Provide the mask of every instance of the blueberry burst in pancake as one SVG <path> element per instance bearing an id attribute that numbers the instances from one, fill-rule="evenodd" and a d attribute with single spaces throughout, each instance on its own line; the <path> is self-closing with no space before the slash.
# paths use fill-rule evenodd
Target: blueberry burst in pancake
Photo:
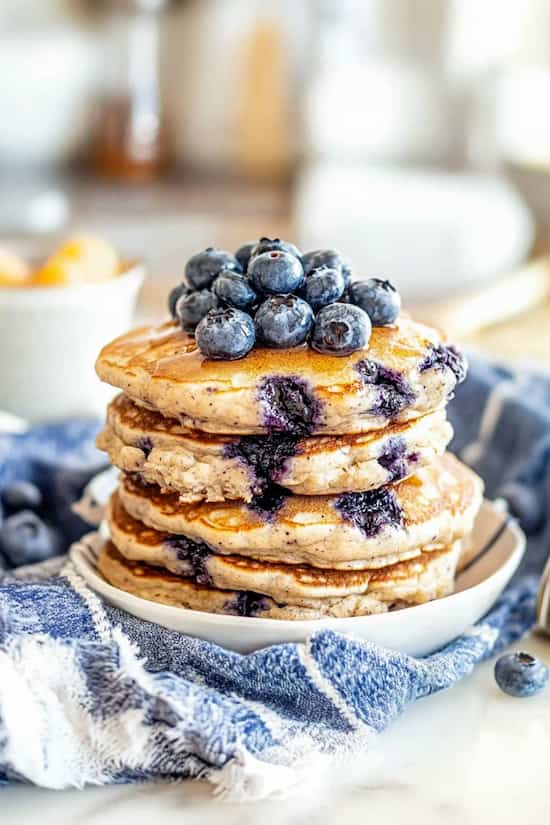
<path id="1" fill-rule="evenodd" d="M 328 572 L 306 567 L 275 565 L 234 557 L 210 556 L 211 580 L 199 582 L 194 576 L 179 576 L 146 562 L 133 561 L 117 549 L 114 543 L 108 542 L 100 554 L 98 565 L 100 571 L 109 583 L 134 595 L 164 604 L 215 613 L 231 615 L 295 620 L 328 617 L 346 617 L 382 613 L 444 596 L 452 592 L 454 574 L 460 551 L 460 541 L 447 548 L 435 549 L 428 553 L 421 553 L 412 560 L 399 563 L 379 570 L 350 572 L 332 571 Z M 253 585 L 260 590 L 250 590 Z"/>
<path id="2" fill-rule="evenodd" d="M 447 454 L 417 474 L 393 486 L 363 493 L 348 493 L 330 496 L 307 496 L 289 495 L 280 488 L 270 488 L 260 497 L 249 503 L 226 502 L 222 504 L 182 504 L 176 494 L 163 494 L 157 486 L 143 484 L 128 476 L 122 476 L 119 492 L 122 505 L 130 515 L 159 531 L 182 535 L 205 544 L 218 553 L 239 555 L 291 564 L 303 563 L 318 567 L 344 569 L 361 569 L 373 564 L 388 564 L 388 558 L 399 560 L 425 546 L 436 543 L 448 545 L 470 532 L 481 501 L 482 485 L 477 476 L 451 455 Z"/>
<path id="3" fill-rule="evenodd" d="M 268 436 L 217 436 L 187 429 L 175 420 L 137 406 L 121 394 L 109 405 L 106 426 L 98 438 L 98 446 L 106 451 L 114 465 L 129 473 L 137 473 L 145 482 L 158 484 L 163 490 L 178 493 L 182 502 L 240 499 L 250 501 L 274 482 L 297 494 L 314 495 L 372 490 L 403 479 L 431 462 L 444 451 L 452 435 L 452 429 L 442 409 L 401 424 L 394 424 L 371 433 L 349 435 L 304 437 L 279 434 Z"/>
<path id="4" fill-rule="evenodd" d="M 220 361 L 207 358 L 198 349 L 195 339 L 173 322 L 139 329 L 117 339 L 103 348 L 95 365 L 101 379 L 121 389 L 138 404 L 176 420 L 187 427 L 217 434 L 283 434 L 297 435 L 363 433 L 384 428 L 391 423 L 403 423 L 444 407 L 456 385 L 465 375 L 465 360 L 455 349 L 444 344 L 437 332 L 402 315 L 392 325 L 374 328 L 368 347 L 341 358 L 317 352 L 305 344 L 286 349 L 255 348 L 241 361 Z"/>

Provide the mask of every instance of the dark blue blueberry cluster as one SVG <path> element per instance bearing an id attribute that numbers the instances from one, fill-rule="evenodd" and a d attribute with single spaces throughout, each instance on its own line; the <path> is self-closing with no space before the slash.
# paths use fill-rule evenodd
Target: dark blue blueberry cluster
<path id="1" fill-rule="evenodd" d="M 9 484 L 3 491 L 0 500 L 0 567 L 9 568 L 45 560 L 55 554 L 57 539 L 55 532 L 45 524 L 38 514 L 43 505 L 43 495 L 37 486 L 29 482 L 22 481 Z"/>
<path id="2" fill-rule="evenodd" d="M 178 321 L 186 332 L 195 334 L 198 347 L 204 356 L 217 360 L 233 360 L 243 358 L 256 344 L 271 348 L 286 348 L 299 346 L 307 342 L 320 353 L 342 357 L 368 346 L 372 327 L 392 324 L 399 314 L 401 305 L 400 295 L 389 281 L 373 278 L 366 281 L 352 282 L 349 264 L 335 249 L 314 250 L 303 254 L 291 242 L 263 237 L 242 245 L 235 254 L 211 247 L 192 256 L 185 267 L 185 282 L 176 286 L 169 294 L 168 305 L 171 316 Z"/>
<path id="3" fill-rule="evenodd" d="M 103 466 L 81 468 L 62 467 L 49 473 L 36 484 L 26 480 L 8 482 L 0 492 L 0 570 L 14 568 L 43 561 L 64 552 L 70 543 L 79 538 L 90 527 L 72 511 L 72 505 L 79 499 L 86 484 Z"/>

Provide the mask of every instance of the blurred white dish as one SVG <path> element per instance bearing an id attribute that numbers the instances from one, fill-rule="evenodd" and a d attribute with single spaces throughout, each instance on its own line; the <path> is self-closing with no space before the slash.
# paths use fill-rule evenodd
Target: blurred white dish
<path id="1" fill-rule="evenodd" d="M 392 279 L 407 301 L 439 299 L 488 282 L 500 275 L 507 274 L 527 257 L 533 242 L 534 226 L 530 212 L 514 188 L 506 181 L 488 176 L 370 168 L 365 166 L 333 163 L 308 166 L 299 181 L 295 202 L 295 220 L 299 244 L 304 249 L 328 247 L 340 249 L 351 261 L 355 275 L 360 278 L 374 276 Z"/>
<path id="2" fill-rule="evenodd" d="M 131 264 L 122 274 L 107 281 L 73 286 L 48 287 L 0 288 L 0 408 L 32 422 L 81 415 L 97 415 L 103 413 L 105 404 L 113 393 L 113 389 L 101 384 L 94 371 L 95 360 L 103 344 L 130 328 L 137 296 L 146 272 L 141 264 Z"/>
<path id="3" fill-rule="evenodd" d="M 47 166 L 63 163 L 81 148 L 87 137 L 93 113 L 93 101 L 97 64 L 95 39 L 74 26 L 38 25 L 27 28 L 11 28 L 7 25 L 2 29 L 0 57 L 0 162 L 12 171 L 14 167 Z"/>
<path id="4" fill-rule="evenodd" d="M 485 501 L 477 521 L 470 558 L 477 558 L 458 576 L 456 592 L 448 597 L 417 606 L 389 613 L 362 617 L 295 622 L 211 614 L 154 603 L 132 595 L 108 584 L 96 570 L 96 559 L 105 537 L 105 528 L 72 546 L 70 553 L 74 565 L 90 587 L 112 604 L 139 618 L 245 653 L 273 644 L 288 642 L 302 642 L 316 631 L 328 628 L 417 656 L 425 655 L 441 647 L 466 630 L 490 609 L 516 570 L 525 550 L 525 538 L 518 526 L 493 504 Z"/>

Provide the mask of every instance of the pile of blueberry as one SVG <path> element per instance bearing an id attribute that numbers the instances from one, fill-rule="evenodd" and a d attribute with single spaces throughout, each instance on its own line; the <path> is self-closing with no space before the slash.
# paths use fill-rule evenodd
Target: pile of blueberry
<path id="1" fill-rule="evenodd" d="M 72 505 L 79 499 L 86 484 L 104 465 L 89 467 L 59 467 L 47 472 L 42 483 L 38 485 L 26 480 L 16 480 L 5 485 L 0 492 L 0 571 L 47 560 L 66 551 L 67 547 L 91 528 L 72 509 Z"/>
<path id="2" fill-rule="evenodd" d="M 231 360 L 242 358 L 257 344 L 264 347 L 285 348 L 298 346 L 308 341 L 313 349 L 325 354 L 343 356 L 368 346 L 372 327 L 392 324 L 399 314 L 401 303 L 400 295 L 389 281 L 374 278 L 353 283 L 349 266 L 339 253 L 333 250 L 316 250 L 303 254 L 290 242 L 264 237 L 257 241 L 246 243 L 234 254 L 212 247 L 191 257 L 185 268 L 186 282 L 178 285 L 170 292 L 168 303 L 170 313 L 186 332 L 194 334 L 201 353 L 210 359 Z"/>
<path id="3" fill-rule="evenodd" d="M 52 526 L 47 524 L 41 516 L 44 506 L 43 494 L 35 484 L 25 481 L 19 481 L 8 485 L 3 491 L 0 500 L 1 513 L 0 518 L 0 567 L 12 568 L 45 560 L 61 552 L 62 546 L 62 535 Z"/>

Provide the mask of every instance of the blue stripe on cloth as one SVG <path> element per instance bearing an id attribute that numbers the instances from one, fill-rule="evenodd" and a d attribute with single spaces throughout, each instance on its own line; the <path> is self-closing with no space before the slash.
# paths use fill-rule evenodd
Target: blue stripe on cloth
<path id="1" fill-rule="evenodd" d="M 550 500 L 550 380 L 544 376 L 520 375 L 473 359 L 468 381 L 459 389 L 449 411 L 456 430 L 454 448 L 484 476 L 489 496 L 505 495 L 530 536 L 525 566 L 487 616 L 473 629 L 433 655 L 420 660 L 322 629 L 305 645 L 283 644 L 242 656 L 202 641 L 143 622 L 99 601 L 67 566 L 66 577 L 31 568 L 20 581 L 7 576 L 0 586 L 0 779 L 23 780 L 52 788 L 126 782 L 161 777 L 205 777 L 239 798 L 256 798 L 309 781 L 336 756 L 359 752 L 412 702 L 455 684 L 481 661 L 522 636 L 533 624 L 537 580 L 550 544 L 550 522 L 543 502 Z M 98 462 L 91 442 L 96 425 L 80 423 L 37 430 L 25 436 L 0 436 L 0 486 L 16 476 L 35 478 L 40 469 L 69 461 L 75 467 Z"/>
<path id="2" fill-rule="evenodd" d="M 16 581 L 6 583 L 0 590 L 0 640 L 17 635 L 45 634 L 56 639 L 96 639 L 97 635 L 90 612 L 80 596 L 64 578 L 57 577 L 38 583 L 31 581 L 20 582 Z"/>

